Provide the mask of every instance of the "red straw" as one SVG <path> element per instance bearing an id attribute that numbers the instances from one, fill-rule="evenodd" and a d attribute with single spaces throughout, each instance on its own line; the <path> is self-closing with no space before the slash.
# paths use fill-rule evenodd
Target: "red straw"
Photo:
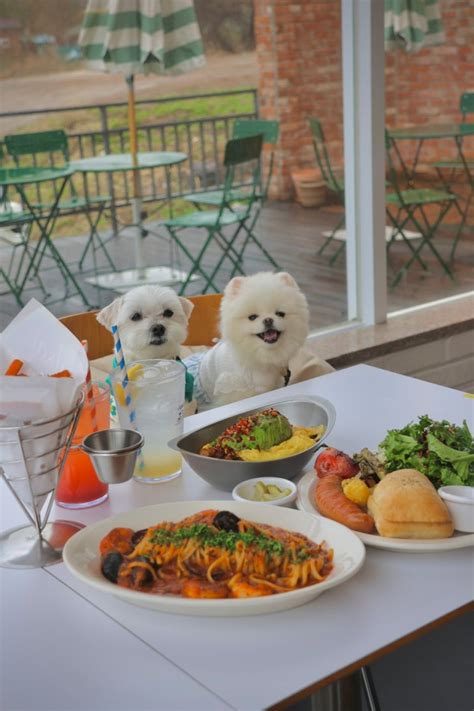
<path id="1" fill-rule="evenodd" d="M 87 370 L 85 384 L 86 382 L 86 397 L 90 404 L 90 410 L 93 430 L 94 432 L 98 430 L 96 411 L 91 373 L 90 364 L 88 361 L 88 366 Z M 87 354 L 88 352 L 88 340 L 82 340 L 81 342 Z"/>

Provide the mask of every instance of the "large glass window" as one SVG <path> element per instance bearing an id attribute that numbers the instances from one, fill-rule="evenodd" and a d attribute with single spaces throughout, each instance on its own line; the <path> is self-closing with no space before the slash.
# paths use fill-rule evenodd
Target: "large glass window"
<path id="1" fill-rule="evenodd" d="M 393 224 L 401 225 L 401 232 L 389 252 L 389 275 L 388 308 L 389 312 L 456 295 L 471 290 L 474 283 L 473 243 L 474 213 L 473 189 L 474 185 L 474 92 L 472 68 L 466 60 L 473 41 L 472 8 L 459 0 L 433 1 L 419 4 L 420 16 L 413 18 L 424 31 L 400 33 L 408 39 L 392 43 L 386 54 L 385 84 L 386 124 L 391 134 L 390 153 L 392 173 L 399 195 L 387 203 Z M 412 248 L 419 249 L 415 257 Z"/>
<path id="2" fill-rule="evenodd" d="M 439 4 L 441 13 L 434 44 L 424 44 L 413 29 L 412 34 L 421 46 L 384 45 L 384 33 L 389 5 L 378 2 L 307 0 L 293 14 L 277 3 L 257 2 L 257 51 L 260 73 L 260 115 L 280 120 L 280 143 L 276 152 L 272 196 L 282 201 L 269 203 L 259 227 L 279 257 L 281 266 L 294 274 L 310 301 L 313 329 L 355 321 L 371 323 L 384 321 L 388 314 L 468 291 L 474 282 L 474 269 L 472 243 L 474 206 L 472 164 L 474 140 L 469 124 L 474 123 L 474 114 L 461 113 L 461 98 L 469 86 L 469 68 L 466 61 L 470 20 L 465 3 L 455 0 Z M 424 3 L 432 14 L 437 2 Z M 426 26 L 434 26 L 431 15 Z M 405 129 L 414 127 L 414 135 Z M 390 132 L 386 143 L 385 128 Z"/>

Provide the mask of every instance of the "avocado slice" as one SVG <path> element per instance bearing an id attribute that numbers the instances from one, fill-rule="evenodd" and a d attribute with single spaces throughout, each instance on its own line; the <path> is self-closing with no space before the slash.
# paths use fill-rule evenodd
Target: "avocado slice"
<path id="1" fill-rule="evenodd" d="M 293 433 L 292 428 L 287 418 L 274 409 L 268 409 L 242 419 L 237 423 L 229 428 L 212 443 L 213 446 L 218 445 L 222 447 L 229 448 L 237 452 L 243 449 L 251 449 L 266 450 L 290 438 Z"/>

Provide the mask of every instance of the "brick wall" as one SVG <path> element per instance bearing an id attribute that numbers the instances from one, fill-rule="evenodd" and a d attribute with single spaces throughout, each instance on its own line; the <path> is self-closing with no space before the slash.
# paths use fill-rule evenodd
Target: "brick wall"
<path id="1" fill-rule="evenodd" d="M 260 70 L 259 91 L 262 117 L 280 120 L 281 130 L 279 149 L 276 157 L 272 195 L 287 200 L 292 194 L 291 170 L 300 167 L 311 167 L 315 164 L 307 120 L 310 115 L 318 116 L 322 121 L 331 156 L 335 163 L 342 163 L 342 91 L 340 2 L 336 0 L 255 0 L 255 27 L 258 61 Z M 459 116 L 459 97 L 463 91 L 474 90 L 474 13 L 472 0 L 440 0 L 447 43 L 411 54 L 399 50 L 386 54 L 386 106 L 387 126 L 399 126 L 456 120 Z M 423 157 L 426 161 L 454 155 L 452 141 L 425 145 Z M 408 142 L 404 142 L 404 151 L 413 150 Z"/>

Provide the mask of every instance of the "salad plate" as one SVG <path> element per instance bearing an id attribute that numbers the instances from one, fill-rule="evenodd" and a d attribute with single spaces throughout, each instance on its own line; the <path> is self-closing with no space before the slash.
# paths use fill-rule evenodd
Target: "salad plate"
<path id="1" fill-rule="evenodd" d="M 352 531 L 366 545 L 387 550 L 403 552 L 437 552 L 474 546 L 474 533 L 463 533 L 455 531 L 454 535 L 448 538 L 424 540 L 420 539 L 399 539 L 383 537 L 378 534 L 370 534 Z M 307 471 L 298 483 L 296 505 L 298 509 L 322 518 L 317 509 L 315 502 L 314 491 L 317 482 L 317 478 L 314 471 Z"/>
<path id="2" fill-rule="evenodd" d="M 347 581 L 361 569 L 365 558 L 365 546 L 354 533 L 338 523 L 311 515 L 297 510 L 254 503 L 226 501 L 192 501 L 152 505 L 119 514 L 86 527 L 69 540 L 63 551 L 63 559 L 68 569 L 80 580 L 107 595 L 113 595 L 126 602 L 158 611 L 177 614 L 215 616 L 238 616 L 271 613 L 296 607 L 312 600 L 324 592 Z M 179 521 L 188 516 L 209 509 L 229 511 L 252 522 L 266 524 L 302 534 L 319 544 L 324 540 L 334 550 L 333 569 L 322 582 L 286 592 L 266 596 L 236 599 L 197 599 L 181 597 L 176 595 L 152 594 L 118 586 L 105 578 L 101 572 L 100 565 L 99 544 L 103 537 L 115 527 L 129 527 L 135 530 L 152 526 L 164 521 Z"/>

